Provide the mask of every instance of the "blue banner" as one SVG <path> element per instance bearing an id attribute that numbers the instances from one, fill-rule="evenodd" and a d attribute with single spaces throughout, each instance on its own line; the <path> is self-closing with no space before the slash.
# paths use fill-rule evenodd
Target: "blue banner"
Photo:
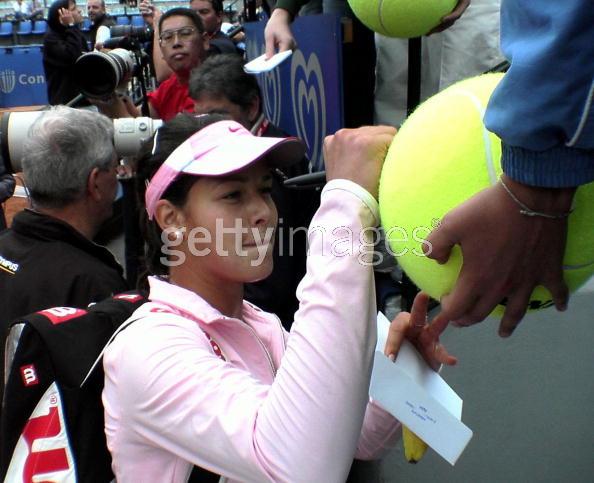
<path id="1" fill-rule="evenodd" d="M 42 60 L 41 48 L 37 46 L 30 47 L 0 48 L 0 108 L 36 105 L 47 105 L 47 92 Z"/>
<path id="2" fill-rule="evenodd" d="M 291 27 L 298 44 L 298 48 L 289 59 L 269 73 L 257 75 L 264 99 L 264 111 L 269 120 L 290 134 L 301 138 L 307 143 L 312 172 L 324 169 L 322 152 L 324 136 L 333 133 L 344 126 L 342 71 L 342 34 L 340 17 L 333 15 L 311 15 L 297 18 Z M 264 22 L 245 24 L 247 58 L 251 60 L 264 53 Z"/>

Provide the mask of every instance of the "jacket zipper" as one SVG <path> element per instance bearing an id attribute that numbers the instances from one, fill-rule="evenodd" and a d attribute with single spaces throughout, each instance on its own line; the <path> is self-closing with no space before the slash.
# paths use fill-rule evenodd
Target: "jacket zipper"
<path id="1" fill-rule="evenodd" d="M 252 333 L 262 348 L 270 365 L 272 371 L 273 377 L 274 379 L 276 376 L 276 369 L 272 360 L 272 358 L 270 354 L 265 345 L 259 337 L 256 332 L 251 326 L 244 322 L 244 325 L 249 328 L 249 329 Z"/>

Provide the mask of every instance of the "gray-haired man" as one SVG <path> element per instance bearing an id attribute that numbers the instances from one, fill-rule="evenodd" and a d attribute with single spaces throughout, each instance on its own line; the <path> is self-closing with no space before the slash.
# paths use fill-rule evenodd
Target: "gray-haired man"
<path id="1" fill-rule="evenodd" d="M 3 367 L 4 339 L 7 326 L 15 318 L 50 307 L 65 306 L 84 308 L 113 294 L 127 290 L 127 285 L 122 276 L 122 269 L 108 250 L 92 242 L 101 225 L 112 213 L 112 206 L 117 190 L 116 168 L 117 158 L 113 144 L 113 124 L 104 116 L 95 112 L 59 106 L 42 114 L 31 127 L 23 151 L 22 165 L 25 182 L 30 193 L 32 207 L 16 214 L 10 228 L 0 233 L 0 305 L 2 312 L 0 319 L 0 363 Z"/>

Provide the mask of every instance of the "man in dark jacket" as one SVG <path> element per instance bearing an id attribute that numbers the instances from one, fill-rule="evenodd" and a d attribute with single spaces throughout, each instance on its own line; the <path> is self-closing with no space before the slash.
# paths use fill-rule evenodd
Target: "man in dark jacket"
<path id="1" fill-rule="evenodd" d="M 224 10 L 222 0 L 190 0 L 190 8 L 197 12 L 200 16 L 204 25 L 205 30 L 208 36 L 210 44 L 209 54 L 219 54 L 238 53 L 234 43 L 221 29 Z"/>
<path id="2" fill-rule="evenodd" d="M 108 250 L 92 242 L 101 225 L 112 214 L 112 205 L 117 189 L 116 169 L 117 159 L 113 145 L 113 124 L 107 118 L 95 112 L 59 106 L 42 114 L 32 127 L 25 145 L 22 162 L 24 178 L 31 197 L 32 207 L 17 214 L 10 228 L 0 233 L 0 315 L 0 362 L 3 371 L 5 338 L 8 324 L 17 317 L 50 307 L 65 306 L 84 308 L 111 295 L 128 290 L 121 268 Z"/>
<path id="3" fill-rule="evenodd" d="M 80 94 L 80 90 L 75 82 L 74 67 L 76 61 L 81 54 L 89 50 L 87 41 L 83 33 L 78 26 L 82 20 L 81 13 L 74 0 L 55 0 L 48 10 L 48 29 L 44 37 L 43 50 L 43 65 L 47 84 L 49 105 L 67 104 Z"/>

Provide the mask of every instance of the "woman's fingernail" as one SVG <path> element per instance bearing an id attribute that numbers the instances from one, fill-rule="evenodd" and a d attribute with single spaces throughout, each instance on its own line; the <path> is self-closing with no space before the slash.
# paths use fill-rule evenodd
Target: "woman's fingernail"
<path id="1" fill-rule="evenodd" d="M 395 354 L 389 354 L 387 357 L 393 362 L 395 362 L 395 358 L 396 358 Z"/>

